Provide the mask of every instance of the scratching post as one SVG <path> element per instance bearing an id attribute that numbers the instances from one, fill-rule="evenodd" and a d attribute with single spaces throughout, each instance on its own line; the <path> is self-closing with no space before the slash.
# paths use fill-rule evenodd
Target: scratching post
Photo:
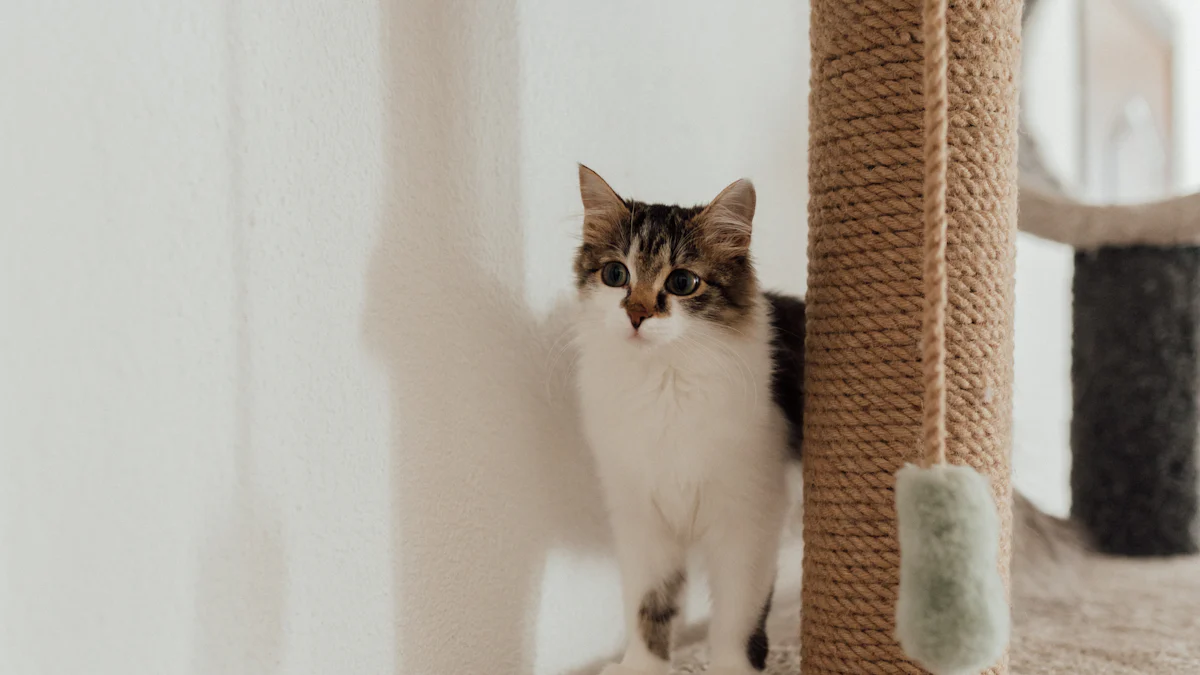
<path id="1" fill-rule="evenodd" d="M 1074 308 L 1072 456 L 1072 516 L 1083 525 L 1097 549 L 1109 554 L 1143 556 L 1197 553 L 1195 525 L 1200 497 L 1197 486 L 1197 454 L 1200 419 L 1200 248 L 1189 246 L 1166 248 L 1136 246 L 1079 251 L 1075 257 Z"/>
<path id="2" fill-rule="evenodd" d="M 811 30 L 813 54 L 810 135 L 809 277 L 806 370 L 804 564 L 801 654 L 806 675 L 829 673 L 923 673 L 896 644 L 894 615 L 899 574 L 899 548 L 893 487 L 898 469 L 921 458 L 922 388 L 921 370 L 923 157 L 923 56 L 920 0 L 813 0 Z M 1013 269 L 1016 214 L 1016 79 L 1019 63 L 1020 0 L 956 0 L 949 9 L 949 134 L 946 351 L 946 456 L 951 463 L 970 466 L 988 478 L 999 514 L 1001 575 L 1007 578 L 1011 530 L 1009 448 L 1011 418 Z M 1007 672 L 1003 661 L 987 673 Z"/>

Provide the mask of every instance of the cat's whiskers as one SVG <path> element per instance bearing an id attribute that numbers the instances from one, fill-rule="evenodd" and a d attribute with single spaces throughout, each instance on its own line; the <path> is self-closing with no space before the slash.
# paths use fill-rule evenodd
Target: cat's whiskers
<path id="1" fill-rule="evenodd" d="M 715 365 L 720 368 L 724 376 L 725 381 L 731 385 L 741 384 L 743 388 L 743 396 L 747 393 L 745 389 L 747 382 L 739 365 L 734 363 L 732 368 L 736 368 L 737 377 L 727 361 L 717 349 L 721 346 L 698 333 L 692 333 L 681 338 L 688 345 L 700 351 L 705 357 L 704 362 L 708 365 Z"/>
<path id="2" fill-rule="evenodd" d="M 700 341 L 696 335 L 682 336 L 678 339 L 684 344 L 700 351 L 708 358 L 709 363 L 717 365 L 721 370 L 725 380 L 731 385 L 739 384 L 739 378 L 736 378 L 723 358 L 713 349 L 712 345 L 708 345 Z M 745 388 L 746 382 L 745 377 L 741 377 L 740 382 Z"/>
<path id="3" fill-rule="evenodd" d="M 733 353 L 742 363 L 745 367 L 751 378 L 755 380 L 755 388 L 754 388 L 756 399 L 754 403 L 753 409 L 757 409 L 757 402 L 758 388 L 756 379 L 753 372 L 745 361 L 745 357 L 739 353 L 735 352 Z M 745 332 L 735 326 L 725 325 L 717 325 L 717 329 L 729 331 L 736 333 L 742 337 L 748 339 L 754 339 Z"/>
<path id="4" fill-rule="evenodd" d="M 758 394 L 758 384 L 756 376 L 744 356 L 723 342 L 717 337 L 696 332 L 691 335 L 692 338 L 702 338 L 709 341 L 711 345 L 732 357 L 734 364 L 742 375 L 743 395 L 752 397 L 751 410 L 756 412 L 759 401 Z"/>
<path id="5" fill-rule="evenodd" d="M 674 248 L 678 250 L 688 250 L 696 242 L 697 238 L 700 234 L 699 228 L 692 228 L 685 233 L 678 244 L 676 244 Z"/>
<path id="6" fill-rule="evenodd" d="M 545 363 L 545 393 L 549 402 L 554 400 L 554 391 L 555 378 L 559 361 L 565 353 L 572 345 L 574 341 L 574 331 L 567 329 L 554 340 L 547 352 Z"/>
<path id="7" fill-rule="evenodd" d="M 563 330 L 553 342 L 547 351 L 545 379 L 545 390 L 547 401 L 552 402 L 560 398 L 555 396 L 556 375 L 560 372 L 560 364 L 563 357 L 568 351 L 574 352 L 570 362 L 563 371 L 563 377 L 558 380 L 564 383 L 571 382 L 579 359 L 579 343 L 581 336 L 580 328 L 584 326 L 580 322 Z"/>

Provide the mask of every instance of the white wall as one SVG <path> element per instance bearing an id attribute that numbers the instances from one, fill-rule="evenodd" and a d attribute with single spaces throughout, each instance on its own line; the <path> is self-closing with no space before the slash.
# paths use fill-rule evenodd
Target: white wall
<path id="1" fill-rule="evenodd" d="M 1177 187 L 1181 192 L 1200 190 L 1200 38 L 1200 3 L 1193 0 L 1169 0 L 1177 15 L 1176 30 L 1178 47 L 1176 77 L 1177 90 L 1176 115 L 1178 138 L 1181 147 L 1178 156 Z"/>
<path id="2" fill-rule="evenodd" d="M 566 290 L 578 209 L 573 162 L 586 161 L 634 196 L 701 202 L 742 174 L 759 180 L 761 205 L 756 246 L 767 283 L 796 291 L 803 285 L 808 10 L 785 0 L 744 8 L 549 1 L 284 3 L 14 0 L 0 25 L 0 494 L 0 672 L 35 675 L 165 673 L 552 673 L 589 663 L 615 646 L 619 631 L 616 580 L 588 464 L 573 432 L 565 378 L 549 376 L 556 296 Z"/>
<path id="3" fill-rule="evenodd" d="M 397 664 L 394 494 L 397 457 L 390 376 L 364 344 L 362 315 L 373 288 L 366 264 L 377 247 L 385 210 L 381 25 L 378 8 L 363 3 L 338 9 L 245 3 L 77 2 L 31 0 L 6 4 L 0 32 L 0 276 L 0 476 L 0 672 L 26 674 L 388 672 Z"/>
<path id="4" fill-rule="evenodd" d="M 1014 481 L 1018 488 L 1044 509 L 1064 516 L 1069 511 L 1070 499 L 1068 484 L 1070 466 L 1069 431 L 1072 404 L 1070 387 L 1072 248 L 1021 234 L 1018 239 L 1015 321 L 1015 363 L 1013 449 Z M 1079 180 L 1080 135 L 1079 131 L 1080 109 L 1078 0 L 1040 0 L 1024 40 L 1022 114 L 1038 141 L 1048 168 L 1069 186 Z"/>

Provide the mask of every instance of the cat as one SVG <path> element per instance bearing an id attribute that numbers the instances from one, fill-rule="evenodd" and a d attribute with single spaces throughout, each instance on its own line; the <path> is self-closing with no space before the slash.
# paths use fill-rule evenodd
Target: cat
<path id="1" fill-rule="evenodd" d="M 765 625 L 770 606 L 781 534 L 789 504 L 787 462 L 799 459 L 802 432 L 805 305 L 800 299 L 760 291 L 749 250 L 756 195 L 749 180 L 735 181 L 704 207 L 681 207 L 624 200 L 596 173 L 580 164 L 579 181 L 584 210 L 582 238 L 574 263 L 580 310 L 575 325 L 579 355 L 577 381 L 585 435 L 593 455 L 610 518 L 622 581 L 628 644 L 621 662 L 606 666 L 601 675 L 664 675 L 668 669 L 672 633 L 685 580 L 686 556 L 694 547 L 707 565 L 713 601 L 709 640 L 712 675 L 739 675 L 764 670 L 768 647 Z"/>

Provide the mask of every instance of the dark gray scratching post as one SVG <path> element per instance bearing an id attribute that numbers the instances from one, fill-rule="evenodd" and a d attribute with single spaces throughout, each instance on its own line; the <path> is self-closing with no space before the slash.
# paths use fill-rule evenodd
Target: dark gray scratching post
<path id="1" fill-rule="evenodd" d="M 1076 252 L 1074 277 L 1073 416 L 1071 439 L 1073 459 L 1071 474 L 1072 516 L 1083 524 L 1099 551 L 1136 557 L 1197 552 L 1195 527 L 1198 511 L 1197 452 L 1200 410 L 1200 247 L 1159 248 L 1133 247 Z"/>

